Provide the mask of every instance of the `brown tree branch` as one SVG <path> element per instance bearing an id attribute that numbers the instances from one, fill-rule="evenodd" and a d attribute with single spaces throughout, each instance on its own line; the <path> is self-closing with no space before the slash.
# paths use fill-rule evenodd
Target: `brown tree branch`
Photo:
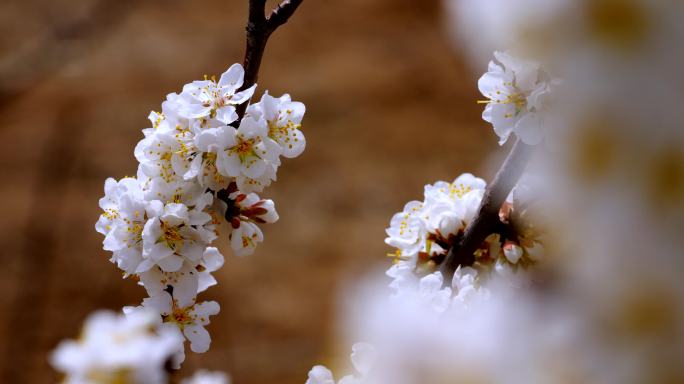
<path id="1" fill-rule="evenodd" d="M 244 83 L 240 90 L 244 90 L 255 84 L 258 79 L 258 75 L 265 48 L 269 37 L 278 27 L 286 23 L 287 21 L 294 13 L 303 0 L 285 0 L 278 5 L 267 18 L 265 15 L 265 6 L 266 0 L 250 0 L 248 22 L 246 29 L 246 47 L 244 61 L 243 65 L 245 69 Z M 234 124 L 238 124 L 247 109 L 248 101 L 236 107 L 239 118 Z"/>
<path id="2" fill-rule="evenodd" d="M 499 211 L 507 197 L 522 175 L 531 156 L 533 147 L 529 146 L 518 140 L 514 146 L 493 180 L 487 187 L 477 214 L 465 230 L 464 234 L 461 238 L 449 251 L 446 258 L 441 267 L 441 271 L 445 278 L 445 283 L 450 284 L 456 269 L 461 265 L 472 265 L 475 260 L 474 254 L 488 236 L 494 232 L 500 225 Z"/>
<path id="3" fill-rule="evenodd" d="M 268 16 L 267 22 L 270 32 L 272 32 L 280 26 L 288 21 L 288 20 L 294 13 L 303 0 L 284 0 L 274 9 L 269 17 Z"/>

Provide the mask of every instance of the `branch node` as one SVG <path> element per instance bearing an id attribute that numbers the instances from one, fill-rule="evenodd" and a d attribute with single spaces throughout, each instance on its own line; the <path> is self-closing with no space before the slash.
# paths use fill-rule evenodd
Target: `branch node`
<path id="1" fill-rule="evenodd" d="M 451 280 L 456 269 L 462 265 L 471 265 L 474 261 L 474 253 L 484 241 L 500 224 L 499 212 L 507 197 L 522 175 L 531 156 L 533 147 L 518 140 L 509 154 L 493 180 L 487 187 L 484 194 L 477 214 L 467 227 L 462 238 L 449 250 L 441 269 L 446 284 L 450 284 Z"/>

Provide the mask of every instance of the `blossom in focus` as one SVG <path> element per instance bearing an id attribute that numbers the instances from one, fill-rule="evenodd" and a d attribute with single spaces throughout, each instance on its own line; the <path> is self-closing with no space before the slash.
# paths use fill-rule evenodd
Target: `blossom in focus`
<path id="1" fill-rule="evenodd" d="M 182 350 L 182 339 L 177 332 L 157 327 L 156 313 L 147 311 L 139 311 L 128 316 L 119 315 L 108 311 L 101 311 L 93 314 L 87 319 L 80 337 L 76 340 L 70 340 L 61 342 L 50 358 L 50 362 L 56 369 L 64 374 L 64 383 L 71 384 L 125 383 L 140 384 L 167 384 L 166 364 L 173 359 L 175 354 Z"/>
<path id="2" fill-rule="evenodd" d="M 223 265 L 224 259 L 216 247 L 208 247 L 204 252 L 203 257 L 196 266 L 185 262 L 179 271 L 171 272 L 167 272 L 156 266 L 138 275 L 141 283 L 146 290 L 149 296 L 154 296 L 159 295 L 170 287 L 169 286 L 173 287 L 173 295 L 181 302 L 188 302 L 194 299 L 198 293 L 205 291 L 209 287 L 217 283 L 211 273 L 217 270 Z"/>
<path id="3" fill-rule="evenodd" d="M 478 82 L 479 90 L 488 100 L 482 102 L 486 104 L 482 119 L 492 124 L 496 133 L 500 139 L 499 143 L 503 145 L 508 139 L 511 133 L 515 133 L 524 143 L 531 145 L 538 144 L 543 138 L 543 127 L 542 129 L 544 107 L 543 102 L 550 89 L 549 83 L 545 80 L 539 64 L 517 58 L 508 53 L 502 52 L 494 52 L 495 57 L 498 62 L 490 62 L 488 72 L 483 75 Z"/>
<path id="4" fill-rule="evenodd" d="M 176 326 L 190 342 L 190 347 L 193 352 L 200 353 L 206 352 L 209 348 L 211 340 L 210 335 L 204 327 L 209 324 L 209 317 L 218 314 L 220 309 L 219 305 L 214 301 L 208 301 L 196 303 L 193 297 L 191 300 L 186 297 L 173 297 L 167 292 L 162 292 L 158 295 L 150 297 L 143 300 L 142 308 L 155 310 L 161 317 L 164 323 Z"/>
<path id="5" fill-rule="evenodd" d="M 292 158 L 299 156 L 305 148 L 306 144 L 305 138 L 300 129 L 302 120 L 305 112 L 305 107 L 303 103 L 292 101 L 290 95 L 286 94 L 278 98 L 271 96 L 266 91 L 259 103 L 251 104 L 246 113 L 255 116 L 260 116 L 267 121 L 268 129 L 268 138 L 276 143 L 281 149 L 283 157 Z"/>
<path id="6" fill-rule="evenodd" d="M 148 118 L 152 122 L 153 128 L 143 129 L 144 138 L 135 146 L 134 154 L 139 163 L 139 173 L 144 175 L 148 178 L 160 178 L 169 183 L 183 179 L 191 165 L 183 155 L 192 144 L 193 135 L 189 128 L 189 122 L 175 119 L 164 114 L 152 112 Z"/>
<path id="7" fill-rule="evenodd" d="M 142 233 L 144 261 L 137 268 L 138 273 L 144 272 L 154 265 L 158 265 L 163 271 L 170 272 L 178 271 L 186 260 L 193 265 L 198 263 L 209 243 L 205 240 L 209 236 L 213 241 L 212 231 L 202 226 L 211 223 L 211 216 L 203 211 L 204 204 L 196 206 L 193 210 L 181 203 L 174 203 L 164 204 L 157 200 L 153 200 L 148 206 L 148 214 L 151 218 L 145 225 Z"/>
<path id="8" fill-rule="evenodd" d="M 236 177 L 240 175 L 251 178 L 259 178 L 264 174 L 269 165 L 279 165 L 280 147 L 270 140 L 266 140 L 268 129 L 266 121 L 262 118 L 257 118 L 247 114 L 242 120 L 238 129 L 229 126 L 224 129 L 222 140 L 221 149 L 218 153 L 217 168 L 220 173 L 225 176 Z"/>
<path id="9" fill-rule="evenodd" d="M 234 122 L 238 116 L 234 107 L 248 101 L 253 94 L 256 87 L 255 85 L 241 92 L 236 91 L 243 85 L 244 77 L 244 68 L 239 64 L 234 64 L 225 72 L 221 76 L 219 80 L 209 79 L 193 82 L 184 86 L 179 98 L 180 106 L 179 114 L 184 117 L 189 119 L 206 118 L 214 118 L 226 124 Z"/>
<path id="10" fill-rule="evenodd" d="M 384 241 L 389 245 L 398 249 L 397 257 L 410 257 L 417 254 L 423 247 L 423 238 L 425 234 L 424 222 L 420 216 L 422 214 L 424 207 L 423 203 L 416 201 L 411 201 L 405 205 L 403 211 L 398 213 L 393 216 L 390 222 L 390 227 L 386 229 L 387 237 Z"/>
<path id="11" fill-rule="evenodd" d="M 239 189 L 245 193 L 254 192 L 261 192 L 266 187 L 270 186 L 271 183 L 276 180 L 277 176 L 278 165 L 274 163 L 268 163 L 266 166 L 262 175 L 258 177 L 251 177 L 241 174 L 236 177 L 236 182 Z"/>
<path id="12" fill-rule="evenodd" d="M 226 188 L 232 180 L 232 178 L 220 173 L 217 165 L 218 153 L 228 144 L 228 137 L 230 128 L 226 125 L 218 124 L 219 125 L 209 124 L 196 132 L 192 146 L 183 147 L 183 154 L 188 160 L 188 164 L 184 179 L 189 180 L 196 177 L 199 184 L 207 188 L 217 191 Z"/>
<path id="13" fill-rule="evenodd" d="M 394 257 L 396 262 L 386 273 L 394 279 L 391 285 L 397 290 L 402 286 L 419 284 L 415 277 L 433 272 L 444 257 L 455 240 L 471 220 L 478 208 L 486 185 L 485 181 L 470 174 L 463 174 L 450 183 L 441 181 L 425 187 L 424 194 L 424 201 L 413 201 L 406 204 L 403 211 L 394 215 L 386 231 L 388 236 L 384 242 L 397 249 L 389 255 Z"/>
<path id="14" fill-rule="evenodd" d="M 500 215 L 501 226 L 491 233 L 474 253 L 471 265 L 460 265 L 454 278 L 458 279 L 461 272 L 471 283 L 469 287 L 446 292 L 442 290 L 442 276 L 436 272 L 451 249 L 477 214 L 486 186 L 485 181 L 470 174 L 463 174 L 450 183 L 441 181 L 424 187 L 424 201 L 412 201 L 405 206 L 404 211 L 394 215 L 387 230 L 388 238 L 384 241 L 397 249 L 389 255 L 395 258 L 395 263 L 385 272 L 392 280 L 390 286 L 399 298 L 405 292 L 421 291 L 425 301 L 433 303 L 436 308 L 446 309 L 451 296 L 455 295 L 465 302 L 472 291 L 479 289 L 480 284 L 474 284 L 475 280 L 486 279 L 492 273 L 510 275 L 512 286 L 518 278 L 515 268 L 531 266 L 543 256 L 542 239 L 528 209 L 530 200 L 517 198 L 506 204 Z M 517 192 L 515 196 L 523 195 Z"/>
<path id="15" fill-rule="evenodd" d="M 142 261 L 142 234 L 146 219 L 146 203 L 143 196 L 143 191 L 138 179 L 126 177 L 119 181 L 109 178 L 105 183 L 105 196 L 101 198 L 99 204 L 103 211 L 96 225 L 96 230 L 105 236 L 103 243 L 103 249 L 113 252 L 111 261 L 128 274 L 134 273 L 138 266 Z"/>

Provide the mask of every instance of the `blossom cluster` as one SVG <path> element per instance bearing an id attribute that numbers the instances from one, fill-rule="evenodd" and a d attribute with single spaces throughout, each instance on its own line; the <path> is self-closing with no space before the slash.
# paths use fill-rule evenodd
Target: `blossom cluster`
<path id="1" fill-rule="evenodd" d="M 442 181 L 425 186 L 423 201 L 412 201 L 406 204 L 403 210 L 392 217 L 385 242 L 396 250 L 388 255 L 396 260 L 387 273 L 393 280 L 390 286 L 398 293 L 415 290 L 424 283 L 419 279 L 436 271 L 445 258 L 448 252 L 462 236 L 467 226 L 476 215 L 486 187 L 485 181 L 470 174 L 463 174 L 450 183 Z M 515 208 L 523 206 L 515 190 L 511 195 L 501 214 L 502 224 L 508 230 L 492 233 L 476 251 L 473 265 L 465 265 L 457 272 L 455 279 L 477 276 L 478 271 L 505 270 L 532 265 L 543 256 L 543 246 L 540 234 L 536 232 L 524 210 Z"/>
<path id="2" fill-rule="evenodd" d="M 238 116 L 237 106 L 249 102 L 254 93 L 256 85 L 243 90 L 244 69 L 235 63 L 217 80 L 212 77 L 185 85 L 180 93 L 170 93 L 161 106 L 161 112 L 152 112 L 149 117 L 152 127 L 143 130 L 144 137 L 137 145 L 134 152 L 139 164 L 136 177 L 125 177 L 119 180 L 109 178 L 105 183 L 105 196 L 99 201 L 102 212 L 95 229 L 104 235 L 103 248 L 112 253 L 111 261 L 123 271 L 124 277 L 133 276 L 145 289 L 148 295 L 139 307 L 126 307 L 123 312 L 135 318 L 152 313 L 156 314 L 158 328 L 189 340 L 191 351 L 201 353 L 208 350 L 211 338 L 205 327 L 211 317 L 219 312 L 219 304 L 213 301 L 197 301 L 197 295 L 218 282 L 211 274 L 223 266 L 224 257 L 212 243 L 218 238 L 220 228 L 226 228 L 229 244 L 237 256 L 250 255 L 264 238 L 259 225 L 278 221 L 278 216 L 273 201 L 256 195 L 274 181 L 282 158 L 293 158 L 301 154 L 305 147 L 305 139 L 300 129 L 305 109 L 303 103 L 292 101 L 288 94 L 277 98 L 265 93 L 259 102 L 249 104 L 243 117 Z M 176 368 L 182 360 L 183 353 L 176 353 Z"/>
<path id="3" fill-rule="evenodd" d="M 451 183 L 441 181 L 424 187 L 424 201 L 410 201 L 402 211 L 392 217 L 385 242 L 396 249 L 391 255 L 395 262 L 386 273 L 394 280 L 389 284 L 394 293 L 389 297 L 384 293 L 361 293 L 360 306 L 351 310 L 358 318 L 353 321 L 359 323 L 348 333 L 356 334 L 359 339 L 374 341 L 357 343 L 352 348 L 351 360 L 356 373 L 342 377 L 337 384 L 367 384 L 431 382 L 423 376 L 426 362 L 414 354 L 416 350 L 432 351 L 435 356 L 425 358 L 438 367 L 453 357 L 457 357 L 464 351 L 458 342 L 479 343 L 490 339 L 460 327 L 468 321 L 472 326 L 485 312 L 487 316 L 509 297 L 515 297 L 522 288 L 530 286 L 531 281 L 528 271 L 542 259 L 544 253 L 543 238 L 534 225 L 529 213 L 533 194 L 529 192 L 533 180 L 524 178 L 512 192 L 500 212 L 501 228 L 491 234 L 475 252 L 473 264 L 459 266 L 450 282 L 445 282 L 442 274 L 438 269 L 450 248 L 454 247 L 476 215 L 485 191 L 486 182 L 470 174 L 463 174 Z M 306 384 L 335 384 L 333 373 L 326 367 L 317 365 L 310 370 Z M 463 333 L 475 336 L 463 341 Z M 452 378 L 469 376 L 458 374 Z M 420 374 L 414 377 L 413 369 Z"/>
<path id="4" fill-rule="evenodd" d="M 473 218 L 467 214 L 477 207 L 483 195 L 467 191 L 447 204 L 435 204 L 434 191 L 441 184 L 442 197 L 461 183 L 442 183 L 427 186 L 424 201 L 410 203 L 392 219 L 386 242 L 396 248 L 396 264 L 390 268 L 392 295 L 379 288 L 361 294 L 353 303 L 368 301 L 348 310 L 345 335 L 374 344 L 378 356 L 369 372 L 354 376 L 365 384 L 376 383 L 512 382 L 551 383 L 575 382 L 606 383 L 681 382 L 684 374 L 680 361 L 684 355 L 684 286 L 678 272 L 683 269 L 681 228 L 684 219 L 684 136 L 680 119 L 684 90 L 678 80 L 684 60 L 684 51 L 673 49 L 684 35 L 681 20 L 684 7 L 667 0 L 446 0 L 458 18 L 453 25 L 466 31 L 464 41 L 481 65 L 484 54 L 498 50 L 479 84 L 485 106 L 483 119 L 492 125 L 502 145 L 513 136 L 534 149 L 523 179 L 538 178 L 537 185 L 518 185 L 500 211 L 501 228 L 494 230 L 475 253 L 473 260 L 460 265 L 449 283 L 437 268 Z M 334 384 L 333 375 L 319 365 L 309 372 L 309 383 Z M 484 190 L 484 181 L 471 189 Z"/>
<path id="5" fill-rule="evenodd" d="M 430 378 L 472 379 L 464 370 L 477 371 L 476 366 L 470 363 L 462 364 L 464 348 L 485 348 L 480 357 L 494 359 L 503 357 L 493 353 L 488 341 L 503 336 L 500 332 L 488 332 L 475 323 L 485 323 L 480 318 L 505 311 L 499 304 L 531 285 L 530 269 L 543 259 L 545 238 L 536 225 L 538 217 L 534 215 L 537 184 L 535 178 L 529 175 L 523 178 L 509 195 L 499 213 L 499 225 L 475 251 L 470 264 L 459 264 L 450 282 L 446 282 L 439 269 L 451 249 L 456 246 L 478 213 L 486 188 L 486 181 L 469 174 L 463 174 L 450 183 L 441 181 L 425 186 L 423 200 L 407 202 L 402 211 L 392 217 L 385 242 L 396 249 L 388 255 L 395 261 L 386 273 L 392 280 L 389 286 L 393 292 L 390 297 L 369 293 L 368 307 L 356 308 L 350 312 L 359 314 L 358 324 L 350 333 L 375 343 L 356 343 L 350 358 L 357 374 L 343 377 L 338 384 L 410 383 L 430 382 Z M 537 63 L 521 60 L 508 53 L 498 52 L 494 54 L 499 63 L 491 62 L 488 71 L 479 81 L 480 90 L 487 99 L 483 119 L 492 124 L 503 145 L 513 133 L 527 145 L 535 145 L 549 139 L 547 100 L 551 91 L 559 82 L 550 78 Z M 321 365 L 311 368 L 306 384 L 336 384 L 332 372 Z M 486 372 L 487 381 L 496 381 L 500 371 Z M 430 351 L 423 360 L 415 354 L 415 350 Z M 457 365 L 449 364 L 450 359 L 456 359 Z"/>
<path id="6" fill-rule="evenodd" d="M 103 212 L 96 228 L 105 235 L 104 248 L 113 252 L 112 260 L 128 275 L 136 275 L 151 297 L 143 300 L 143 307 L 155 309 L 168 322 L 176 323 L 191 342 L 191 350 L 202 353 L 208 349 L 209 337 L 203 326 L 207 324 L 209 316 L 218 313 L 218 303 L 195 303 L 196 294 L 217 283 L 211 274 L 223 265 L 223 256 L 210 244 L 216 239 L 221 218 L 225 217 L 230 225 L 230 244 L 236 255 L 249 255 L 264 238 L 258 224 L 275 222 L 278 218 L 273 201 L 261 199 L 256 193 L 275 180 L 281 157 L 295 157 L 304 150 L 305 140 L 299 128 L 305 110 L 302 103 L 292 102 L 288 94 L 276 99 L 265 92 L 260 102 L 249 105 L 245 116 L 239 121 L 235 106 L 248 101 L 254 93 L 255 85 L 242 91 L 244 69 L 235 63 L 220 78 L 195 81 L 185 86 L 180 94 L 170 93 L 162 105 L 162 111 L 150 113 L 151 128 L 143 130 L 145 138 L 136 145 L 135 157 L 140 162 L 136 178 L 108 179 L 105 185 L 105 197 L 99 202 Z"/>

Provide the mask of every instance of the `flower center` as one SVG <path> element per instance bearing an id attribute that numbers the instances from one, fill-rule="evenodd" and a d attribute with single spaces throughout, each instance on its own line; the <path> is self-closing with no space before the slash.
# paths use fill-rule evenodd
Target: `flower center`
<path id="1" fill-rule="evenodd" d="M 144 226 L 142 222 L 138 221 L 134 221 L 127 218 L 123 219 L 127 226 L 125 231 L 130 234 L 130 238 L 128 239 L 127 244 L 128 248 L 133 247 L 142 242 L 142 234 Z"/>
<path id="2" fill-rule="evenodd" d="M 172 313 L 173 321 L 179 324 L 186 325 L 192 322 L 192 316 L 188 313 L 189 311 L 185 308 L 181 308 L 175 307 Z"/>
<path id="3" fill-rule="evenodd" d="M 463 185 L 462 183 L 458 185 L 452 184 L 451 183 L 449 194 L 450 192 L 450 197 L 454 198 L 455 197 L 461 198 L 466 194 L 472 191 L 472 187 Z"/>
<path id="4" fill-rule="evenodd" d="M 163 322 L 169 322 L 174 323 L 183 331 L 184 327 L 193 323 L 195 318 L 191 312 L 194 307 L 194 305 L 184 308 L 180 307 L 174 298 L 172 301 L 172 311 L 169 315 L 163 316 Z"/>
<path id="5" fill-rule="evenodd" d="M 237 154 L 241 161 L 244 162 L 247 158 L 252 156 L 256 156 L 254 149 L 255 139 L 243 139 L 242 137 L 238 137 L 238 142 L 235 146 L 230 149 L 231 152 Z"/>
<path id="6" fill-rule="evenodd" d="M 162 237 L 161 241 L 165 242 L 168 247 L 174 251 L 179 249 L 184 244 L 184 239 L 180 232 L 180 228 L 177 226 L 170 226 L 161 220 Z"/>

